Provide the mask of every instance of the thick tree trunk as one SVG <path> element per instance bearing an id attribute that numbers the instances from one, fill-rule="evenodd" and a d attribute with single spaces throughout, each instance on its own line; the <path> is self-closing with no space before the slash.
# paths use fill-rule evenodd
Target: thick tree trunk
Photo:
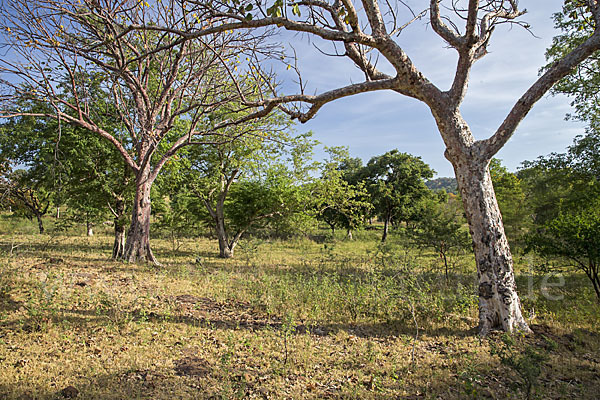
<path id="1" fill-rule="evenodd" d="M 129 262 L 148 261 L 157 265 L 159 264 L 153 255 L 150 245 L 150 224 L 151 210 L 150 191 L 152 184 L 149 178 L 149 167 L 137 173 L 136 180 L 136 192 L 133 206 L 131 223 L 129 228 L 122 259 Z"/>
<path id="2" fill-rule="evenodd" d="M 218 239 L 219 247 L 219 258 L 231 258 L 234 256 L 234 252 L 235 244 L 230 245 L 226 231 L 222 220 L 216 221 L 216 231 Z"/>
<path id="3" fill-rule="evenodd" d="M 112 259 L 118 259 L 123 258 L 126 240 L 125 233 L 125 226 L 123 223 L 122 218 L 125 211 L 125 204 L 123 199 L 117 199 L 114 210 L 115 214 L 114 223 L 114 239 L 112 255 Z"/>
<path id="4" fill-rule="evenodd" d="M 531 332 L 521 312 L 521 306 L 517 293 L 514 275 L 512 257 L 502 223 L 502 219 L 495 195 L 487 164 L 470 160 L 457 163 L 453 163 L 467 218 L 473 241 L 478 274 L 479 306 L 479 334 L 485 336 L 493 329 L 497 328 L 510 332 L 517 330 Z"/>

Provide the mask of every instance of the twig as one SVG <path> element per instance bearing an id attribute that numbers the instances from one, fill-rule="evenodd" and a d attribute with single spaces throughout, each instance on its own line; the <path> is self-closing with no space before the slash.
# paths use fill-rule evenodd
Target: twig
<path id="1" fill-rule="evenodd" d="M 415 326 L 416 330 L 415 335 L 413 339 L 413 342 L 411 352 L 411 365 L 415 364 L 414 363 L 414 355 L 416 342 L 418 339 L 419 332 L 419 328 L 416 317 L 414 306 L 412 301 L 409 297 L 409 303 L 411 308 L 411 312 Z"/>

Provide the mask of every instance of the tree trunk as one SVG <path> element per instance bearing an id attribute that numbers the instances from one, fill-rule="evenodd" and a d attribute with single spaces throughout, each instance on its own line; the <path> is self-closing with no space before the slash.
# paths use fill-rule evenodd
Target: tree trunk
<path id="1" fill-rule="evenodd" d="M 60 219 L 60 206 L 57 206 L 56 209 L 56 217 L 54 218 L 59 219 Z"/>
<path id="2" fill-rule="evenodd" d="M 589 262 L 589 264 L 588 268 L 585 268 L 584 271 L 593 284 L 593 287 L 597 296 L 597 298 L 600 302 L 600 279 L 598 273 L 598 267 L 595 263 L 591 262 Z"/>
<path id="3" fill-rule="evenodd" d="M 446 251 L 443 245 L 440 248 L 440 253 L 442 258 L 444 262 L 445 274 L 445 281 L 448 282 L 448 264 L 447 260 Z"/>
<path id="4" fill-rule="evenodd" d="M 125 211 L 125 204 L 123 199 L 117 199 L 114 210 L 115 211 L 114 226 L 114 241 L 112 255 L 112 259 L 118 259 L 123 258 L 126 240 L 125 233 L 125 226 L 122 219 Z"/>
<path id="5" fill-rule="evenodd" d="M 120 227 L 115 226 L 115 233 L 113 246 L 112 257 L 114 260 L 124 258 L 124 253 L 126 241 L 125 231 L 125 227 L 121 225 Z"/>
<path id="6" fill-rule="evenodd" d="M 390 221 L 391 217 L 390 216 L 387 212 L 384 221 L 384 228 L 382 237 L 381 241 L 383 244 L 386 240 L 388 235 Z"/>
<path id="7" fill-rule="evenodd" d="M 216 205 L 214 210 L 213 219 L 215 223 L 215 233 L 216 231 L 219 247 L 219 258 L 232 258 L 234 255 L 234 249 L 237 243 L 230 243 L 228 237 L 227 231 L 225 226 L 224 209 L 224 199 L 218 201 Z"/>
<path id="8" fill-rule="evenodd" d="M 93 236 L 93 227 L 91 222 L 89 218 L 89 214 L 86 214 L 86 228 L 87 236 L 89 237 Z"/>
<path id="9" fill-rule="evenodd" d="M 509 332 L 516 330 L 531 332 L 521 312 L 521 305 L 518 297 L 514 276 L 512 257 L 503 227 L 501 214 L 496 199 L 487 163 L 464 159 L 460 162 L 453 162 L 454 167 L 466 214 L 473 242 L 478 273 L 479 309 L 479 334 L 485 336 L 493 329 L 499 328 Z"/>
<path id="10" fill-rule="evenodd" d="M 44 233 L 44 227 L 43 225 L 42 214 L 37 212 L 35 214 L 38 224 L 39 233 L 42 234 Z"/>
<path id="11" fill-rule="evenodd" d="M 216 222 L 216 231 L 218 239 L 219 247 L 219 258 L 233 258 L 234 254 L 234 250 L 235 244 L 231 246 L 228 240 L 228 237 L 225 229 L 224 222 L 221 218 Z"/>
<path id="12" fill-rule="evenodd" d="M 332 239 L 335 239 L 335 224 L 329 223 L 328 223 L 330 227 L 332 235 Z"/>
<path id="13" fill-rule="evenodd" d="M 122 258 L 128 262 L 148 261 L 158 265 L 159 264 L 153 255 L 150 245 L 150 223 L 151 211 L 150 190 L 153 182 L 149 179 L 150 175 L 150 169 L 148 165 L 144 170 L 140 170 L 137 174 L 136 179 L 136 192 L 133 206 L 131 223 L 129 228 Z"/>
<path id="14" fill-rule="evenodd" d="M 347 232 L 347 239 L 349 240 L 353 240 L 352 230 L 350 229 L 348 229 Z"/>

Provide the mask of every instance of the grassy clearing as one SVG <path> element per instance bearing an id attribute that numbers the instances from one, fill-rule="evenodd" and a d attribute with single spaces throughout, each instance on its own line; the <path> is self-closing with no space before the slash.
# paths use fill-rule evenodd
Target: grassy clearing
<path id="1" fill-rule="evenodd" d="M 0 236 L 0 397 L 11 399 L 49 399 L 75 396 L 92 399 L 255 398 L 354 398 L 359 399 L 416 398 L 449 399 L 482 398 L 544 398 L 597 398 L 600 387 L 600 308 L 584 277 L 566 274 L 564 286 L 549 287 L 547 293 L 562 300 L 548 300 L 540 290 L 544 278 L 528 271 L 529 258 L 518 259 L 519 283 L 525 311 L 531 317 L 535 336 L 511 338 L 498 334 L 483 340 L 476 337 L 477 302 L 473 261 L 468 255 L 457 258 L 449 281 L 445 282 L 440 260 L 434 254 L 415 251 L 394 237 L 390 244 L 380 247 L 377 232 L 362 232 L 356 240 L 321 244 L 306 240 L 280 241 L 244 241 L 235 260 L 218 260 L 215 243 L 206 239 L 184 239 L 174 254 L 169 240 L 154 240 L 155 252 L 164 264 L 163 268 L 110 262 L 110 237 L 102 234 L 95 237 L 36 235 L 24 223 L 3 224 Z"/>

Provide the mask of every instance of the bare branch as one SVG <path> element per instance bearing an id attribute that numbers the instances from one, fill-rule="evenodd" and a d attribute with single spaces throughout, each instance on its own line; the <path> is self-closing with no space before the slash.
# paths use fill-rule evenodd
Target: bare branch
<path id="1" fill-rule="evenodd" d="M 451 46 L 458 49 L 458 48 L 462 47 L 463 40 L 459 34 L 455 31 L 448 27 L 443 21 L 440 14 L 439 4 L 441 0 L 430 0 L 430 18 L 432 27 L 435 32 L 441 37 Z"/>

